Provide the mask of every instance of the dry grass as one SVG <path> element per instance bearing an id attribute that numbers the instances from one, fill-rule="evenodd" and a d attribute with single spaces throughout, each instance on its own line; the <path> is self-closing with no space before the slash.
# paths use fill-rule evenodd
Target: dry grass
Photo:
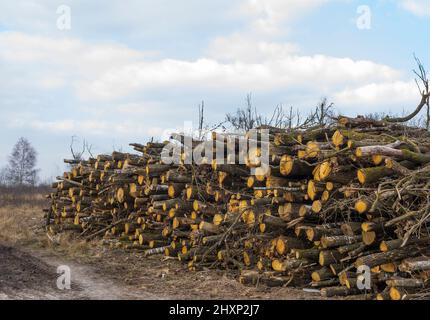
<path id="1" fill-rule="evenodd" d="M 0 207 L 0 241 L 5 243 L 14 244 L 20 244 L 24 245 L 29 244 L 38 244 L 42 241 L 40 233 L 43 228 L 42 224 L 43 220 L 43 214 L 42 207 L 38 206 L 34 206 L 27 204 L 21 205 L 8 205 Z"/>
<path id="2" fill-rule="evenodd" d="M 98 243 L 93 242 L 89 242 L 85 240 L 79 239 L 76 236 L 76 234 L 70 233 L 61 233 L 58 238 L 58 243 L 54 245 L 51 243 L 48 244 L 58 253 L 63 254 L 73 258 L 89 258 L 93 256 L 97 250 Z"/>
<path id="3" fill-rule="evenodd" d="M 8 205 L 0 207 L 0 242 L 8 245 L 15 246 L 29 247 L 35 249 L 47 249 L 54 254 L 76 258 L 87 258 L 94 255 L 94 251 L 97 247 L 97 243 L 93 242 L 89 242 L 77 238 L 75 234 L 65 232 L 54 237 L 54 242 L 48 239 L 46 235 L 44 214 L 42 205 L 32 205 L 27 202 L 20 204 Z"/>
<path id="4" fill-rule="evenodd" d="M 47 199 L 44 197 L 48 187 L 8 187 L 0 186 L 0 242 L 7 243 L 13 245 L 19 244 L 20 245 L 40 245 L 43 240 L 41 236 L 43 232 L 43 207 L 47 205 Z"/>
<path id="5" fill-rule="evenodd" d="M 42 207 L 49 204 L 45 197 L 45 195 L 52 191 L 48 186 L 42 186 L 34 187 L 24 186 L 10 187 L 0 186 L 0 206 L 5 206 L 12 205 L 21 206 L 27 204 L 33 206 L 40 206 Z"/>

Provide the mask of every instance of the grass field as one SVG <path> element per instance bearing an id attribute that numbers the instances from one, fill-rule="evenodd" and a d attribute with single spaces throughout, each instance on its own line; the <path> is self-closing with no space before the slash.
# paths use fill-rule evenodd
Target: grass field
<path id="1" fill-rule="evenodd" d="M 47 191 L 46 187 L 38 188 L 12 188 L 0 187 L 0 242 L 25 245 L 40 245 L 42 240 L 40 232 L 43 232 L 43 207 L 48 204 L 43 193 Z"/>

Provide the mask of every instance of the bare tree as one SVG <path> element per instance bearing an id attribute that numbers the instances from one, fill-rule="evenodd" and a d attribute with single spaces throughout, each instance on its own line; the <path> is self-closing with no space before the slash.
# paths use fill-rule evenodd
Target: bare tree
<path id="1" fill-rule="evenodd" d="M 226 115 L 226 122 L 231 124 L 232 127 L 238 130 L 242 130 L 247 131 L 256 127 L 261 119 L 261 115 L 260 117 L 257 113 L 257 109 L 252 106 L 252 98 L 250 92 L 246 97 L 246 106 L 243 108 L 238 108 L 234 114 L 230 114 L 230 113 Z"/>
<path id="2" fill-rule="evenodd" d="M 93 157 L 92 152 L 92 145 L 88 144 L 88 142 L 84 139 L 82 143 L 82 147 L 81 150 L 75 150 L 75 144 L 78 140 L 76 136 L 72 136 L 71 139 L 70 147 L 70 151 L 74 160 L 78 161 L 83 160 L 85 152 L 86 154 L 87 152 L 90 157 Z"/>
<path id="3" fill-rule="evenodd" d="M 418 70 L 413 70 L 413 71 L 417 77 L 415 81 L 421 96 L 421 99 L 418 105 L 414 111 L 408 115 L 403 117 L 395 117 L 393 118 L 389 117 L 385 118 L 386 121 L 391 122 L 405 122 L 409 121 L 415 117 L 423 108 L 425 106 L 427 107 L 426 118 L 426 127 L 428 131 L 430 128 L 430 105 L 429 101 L 430 95 L 430 90 L 429 81 L 426 70 L 419 58 L 418 59 L 414 54 L 414 58 L 418 66 Z"/>
<path id="4" fill-rule="evenodd" d="M 237 109 L 236 113 L 226 115 L 226 122 L 228 123 L 234 128 L 238 130 L 247 131 L 251 129 L 264 126 L 269 127 L 274 127 L 287 130 L 298 129 L 303 129 L 315 126 L 326 126 L 332 123 L 335 116 L 333 103 L 328 103 L 327 98 L 322 98 L 315 108 L 310 113 L 307 117 L 302 117 L 298 109 L 294 110 L 291 106 L 288 111 L 285 111 L 282 104 L 277 105 L 272 114 L 271 117 L 265 117 L 259 114 L 256 109 L 252 104 L 251 94 L 248 94 L 246 98 L 246 107 Z"/>
<path id="5" fill-rule="evenodd" d="M 404 123 L 408 126 L 418 128 L 425 128 L 429 131 L 428 127 L 429 117 L 426 113 L 425 117 L 424 115 L 418 116 L 420 117 L 415 117 Z M 377 112 L 369 113 L 364 115 L 364 118 L 377 121 L 382 121 L 388 118 L 389 117 L 397 117 L 395 118 L 405 117 L 406 113 L 407 112 L 403 112 L 399 114 L 393 114 L 387 115 L 386 113 L 382 112 Z"/>
<path id="6" fill-rule="evenodd" d="M 225 121 L 220 122 L 215 124 L 209 124 L 206 120 L 204 110 L 205 112 L 205 103 L 203 99 L 200 104 L 198 106 L 198 113 L 199 111 L 198 120 L 198 129 L 196 133 L 193 132 L 193 137 L 200 141 L 206 140 L 205 139 L 207 135 L 207 134 L 220 128 L 224 128 L 223 126 L 225 122 Z"/>
<path id="7" fill-rule="evenodd" d="M 0 186 L 3 186 L 7 184 L 7 168 L 1 168 L 0 171 Z"/>
<path id="8" fill-rule="evenodd" d="M 333 103 L 329 104 L 327 98 L 323 97 L 316 107 L 314 113 L 313 112 L 314 121 L 317 125 L 321 126 L 325 126 L 329 124 L 333 121 L 332 119 L 334 118 Z"/>
<path id="9" fill-rule="evenodd" d="M 203 99 L 201 103 L 198 107 L 199 111 L 199 119 L 198 136 L 198 140 L 202 140 L 204 135 L 204 126 L 205 122 L 204 117 L 204 102 Z"/>
<path id="10" fill-rule="evenodd" d="M 27 139 L 21 137 L 15 145 L 9 158 L 8 166 L 6 167 L 5 174 L 5 178 L 7 183 L 11 185 L 16 185 L 20 186 L 25 185 L 29 185 L 33 186 L 36 184 L 38 177 L 38 170 L 35 168 L 37 160 L 37 152 Z"/>
<path id="11" fill-rule="evenodd" d="M 257 127 L 264 126 L 271 126 L 280 128 L 284 128 L 288 126 L 287 114 L 284 111 L 282 104 L 276 106 L 270 118 L 264 117 L 257 112 L 257 108 L 253 106 L 251 92 L 246 97 L 246 105 L 242 108 L 238 108 L 234 114 L 227 114 L 225 122 L 229 123 L 234 129 L 240 130 L 247 131 Z"/>
<path id="12" fill-rule="evenodd" d="M 291 129 L 297 126 L 300 121 L 300 113 L 298 109 L 294 111 L 292 106 L 286 113 L 282 104 L 278 104 L 275 108 L 270 118 L 261 116 L 256 113 L 256 122 L 258 126 L 269 126 L 284 129 Z"/>
<path id="13" fill-rule="evenodd" d="M 387 117 L 386 113 L 382 112 L 373 112 L 364 115 L 364 118 L 372 120 L 378 121 L 382 120 Z"/>

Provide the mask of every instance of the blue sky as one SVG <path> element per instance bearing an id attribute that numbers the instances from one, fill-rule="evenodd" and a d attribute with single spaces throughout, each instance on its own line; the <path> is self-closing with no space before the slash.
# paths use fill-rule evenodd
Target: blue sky
<path id="1" fill-rule="evenodd" d="M 221 122 L 225 114 L 244 104 L 245 95 L 251 91 L 254 103 L 262 114 L 269 114 L 277 104 L 297 107 L 304 115 L 323 96 L 334 102 L 338 112 L 349 115 L 363 114 L 375 111 L 397 113 L 414 108 L 419 99 L 411 71 L 414 67 L 413 52 L 426 64 L 430 64 L 430 45 L 426 38 L 430 27 L 430 1 L 422 0 L 228 0 L 206 1 L 197 0 L 63 1 L 46 0 L 42 1 L 17 0 L 0 3 L 0 110 L 0 166 L 4 165 L 15 141 L 21 136 L 27 137 L 38 150 L 42 178 L 53 177 L 63 171 L 62 159 L 69 156 L 69 146 L 72 136 L 89 141 L 93 146 L 94 153 L 110 153 L 113 149 L 129 151 L 128 142 L 144 142 L 151 136 L 159 138 L 167 131 L 182 127 L 183 121 L 197 121 L 197 106 L 201 100 L 205 101 L 207 117 L 211 123 Z M 62 15 L 56 11 L 62 4 L 70 8 L 71 29 L 59 30 L 57 21 Z M 364 5 L 370 12 L 369 29 L 359 29 L 356 22 L 362 14 L 356 11 Z"/>

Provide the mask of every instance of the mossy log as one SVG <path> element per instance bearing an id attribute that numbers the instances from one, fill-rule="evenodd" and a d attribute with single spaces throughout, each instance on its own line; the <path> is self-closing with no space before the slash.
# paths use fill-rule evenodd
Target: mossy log
<path id="1" fill-rule="evenodd" d="M 395 249 L 391 251 L 385 252 L 376 253 L 360 257 L 356 260 L 355 265 L 357 267 L 364 265 L 368 266 L 371 268 L 375 266 L 403 259 L 407 257 L 412 257 L 417 256 L 426 249 L 415 246 L 406 246 L 406 247 Z"/>
<path id="2" fill-rule="evenodd" d="M 349 236 L 343 235 L 339 235 L 341 236 L 323 236 L 321 239 L 321 243 L 324 248 L 330 248 L 342 246 L 356 243 L 361 241 L 363 236 L 359 235 Z"/>
<path id="3" fill-rule="evenodd" d="M 325 297 L 344 296 L 355 295 L 360 293 L 360 291 L 356 288 L 354 288 L 350 289 L 344 286 L 335 286 L 337 287 L 332 287 L 322 288 L 320 292 L 321 292 L 321 296 Z"/>
<path id="4" fill-rule="evenodd" d="M 391 169 L 384 166 L 380 166 L 378 167 L 362 168 L 357 171 L 357 177 L 360 183 L 363 184 L 371 184 L 377 182 L 382 178 L 391 176 L 395 174 L 395 171 Z"/>

